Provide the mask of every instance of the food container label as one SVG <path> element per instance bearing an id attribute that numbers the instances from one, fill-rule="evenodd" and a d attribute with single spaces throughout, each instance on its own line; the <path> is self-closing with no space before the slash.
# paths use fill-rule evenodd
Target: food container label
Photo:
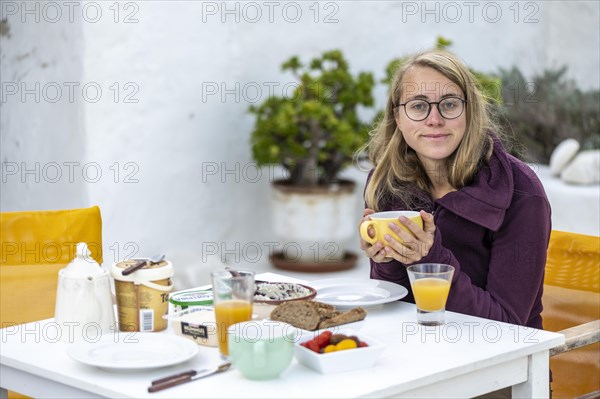
<path id="1" fill-rule="evenodd" d="M 185 322 L 181 322 L 181 331 L 182 335 L 188 335 L 196 339 L 200 338 L 204 339 L 208 339 L 208 330 L 207 326 L 198 324 L 194 324 Z"/>

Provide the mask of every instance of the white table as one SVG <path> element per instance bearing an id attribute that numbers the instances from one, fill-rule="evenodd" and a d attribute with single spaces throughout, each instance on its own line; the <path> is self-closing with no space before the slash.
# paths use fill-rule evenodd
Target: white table
<path id="1" fill-rule="evenodd" d="M 395 302 L 370 309 L 360 332 L 376 337 L 387 344 L 387 349 L 373 368 L 338 374 L 322 375 L 299 364 L 295 360 L 279 379 L 261 382 L 248 380 L 235 370 L 152 394 L 146 392 L 151 380 L 191 368 L 200 369 L 221 363 L 216 348 L 200 347 L 200 353 L 188 362 L 169 367 L 147 371 L 113 372 L 79 364 L 67 355 L 65 343 L 48 341 L 52 319 L 2 330 L 2 345 L 0 360 L 0 381 L 2 388 L 17 391 L 33 397 L 78 397 L 183 398 L 208 397 L 247 398 L 297 398 L 318 397 L 322 398 L 373 397 L 470 397 L 513 385 L 513 397 L 532 398 L 548 398 L 549 349 L 565 342 L 563 335 L 447 312 L 447 324 L 442 327 L 423 327 L 416 324 L 416 311 L 414 305 L 401 302 Z M 293 280 L 270 272 L 256 276 L 262 280 L 279 281 Z"/>

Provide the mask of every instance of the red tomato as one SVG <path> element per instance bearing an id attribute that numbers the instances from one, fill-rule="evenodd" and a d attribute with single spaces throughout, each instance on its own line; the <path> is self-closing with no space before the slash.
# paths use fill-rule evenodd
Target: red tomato
<path id="1" fill-rule="evenodd" d="M 320 348 L 323 348 L 329 344 L 330 340 L 330 339 L 333 334 L 331 331 L 324 331 L 316 337 L 315 336 L 314 340 Z"/>
<path id="2" fill-rule="evenodd" d="M 320 353 L 320 348 L 318 344 L 315 340 L 311 340 L 306 342 L 306 348 L 307 348 L 317 353 Z"/>

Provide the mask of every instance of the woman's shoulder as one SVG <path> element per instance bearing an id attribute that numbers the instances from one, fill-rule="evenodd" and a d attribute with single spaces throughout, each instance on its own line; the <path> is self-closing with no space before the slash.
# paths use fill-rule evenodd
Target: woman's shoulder
<path id="1" fill-rule="evenodd" d="M 531 194 L 537 194 L 546 197 L 543 185 L 533 169 L 526 163 L 509 153 L 504 147 L 503 143 L 497 136 L 493 135 L 493 150 L 492 155 L 487 164 L 496 170 L 497 177 L 504 175 L 508 182 L 512 185 L 514 194 L 524 193 Z"/>

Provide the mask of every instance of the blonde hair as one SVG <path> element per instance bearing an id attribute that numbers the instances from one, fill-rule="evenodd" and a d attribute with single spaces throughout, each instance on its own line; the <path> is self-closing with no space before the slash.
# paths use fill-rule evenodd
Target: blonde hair
<path id="1" fill-rule="evenodd" d="M 488 160 L 493 148 L 492 139 L 488 132 L 495 128 L 486 109 L 486 101 L 473 74 L 469 70 L 455 55 L 443 50 L 432 50 L 415 55 L 405 62 L 395 75 L 388 98 L 383 119 L 370 134 L 370 140 L 360 151 L 368 151 L 369 157 L 375 168 L 365 192 L 365 200 L 368 207 L 378 211 L 384 196 L 389 195 L 401 198 L 408 207 L 419 207 L 415 190 L 409 187 L 415 187 L 429 193 L 432 187 L 431 182 L 416 154 L 406 143 L 394 117 L 394 112 L 401 99 L 405 74 L 413 67 L 429 67 L 441 73 L 459 87 L 466 96 L 466 131 L 457 149 L 448 158 L 445 165 L 449 182 L 454 188 L 458 189 L 470 183 L 483 162 Z"/>

